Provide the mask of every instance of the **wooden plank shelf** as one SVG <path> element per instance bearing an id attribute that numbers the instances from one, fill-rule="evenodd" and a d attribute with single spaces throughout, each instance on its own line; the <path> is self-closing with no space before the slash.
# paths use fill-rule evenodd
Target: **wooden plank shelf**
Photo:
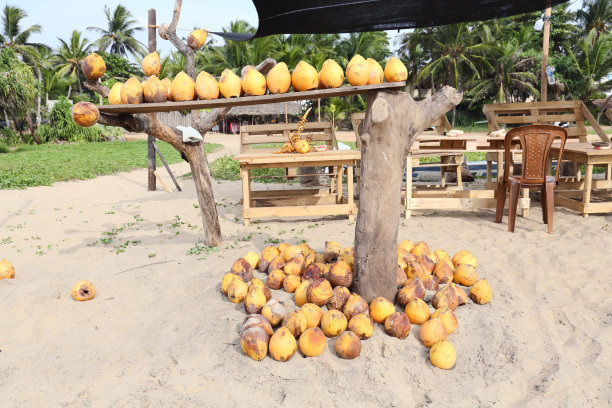
<path id="1" fill-rule="evenodd" d="M 200 100 L 175 102 L 110 105 L 98 105 L 99 111 L 107 114 L 146 113 L 208 109 L 274 103 L 336 97 L 366 93 L 371 91 L 390 90 L 399 90 L 405 86 L 406 82 L 394 82 L 375 85 L 353 86 L 345 86 L 337 88 L 327 89 L 322 89 L 300 92 L 290 92 L 282 94 L 273 94 L 258 96 L 249 96 L 233 98 L 226 98 L 211 100 Z"/>

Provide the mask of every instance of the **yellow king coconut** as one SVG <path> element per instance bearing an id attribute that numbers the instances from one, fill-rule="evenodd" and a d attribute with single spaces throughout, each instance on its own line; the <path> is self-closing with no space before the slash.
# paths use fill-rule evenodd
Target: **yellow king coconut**
<path id="1" fill-rule="evenodd" d="M 154 76 L 152 75 L 158 76 L 160 72 L 161 68 L 161 64 L 159 56 L 157 52 L 153 52 L 144 57 L 141 62 L 141 66 L 144 74 L 147 76 Z"/>
<path id="2" fill-rule="evenodd" d="M 341 86 L 344 80 L 344 73 L 340 65 L 331 59 L 327 59 L 323 64 L 320 72 L 319 77 L 324 88 L 336 88 Z"/>
<path id="3" fill-rule="evenodd" d="M 198 29 L 190 32 L 188 39 L 188 44 L 192 49 L 197 50 L 203 47 L 205 43 L 207 36 L 207 31 L 203 29 Z"/>
<path id="4" fill-rule="evenodd" d="M 123 84 L 120 82 L 116 82 L 112 87 L 110 91 L 109 92 L 108 98 L 109 102 L 111 105 L 115 105 L 122 104 L 121 93 L 121 89 Z"/>
<path id="5" fill-rule="evenodd" d="M 207 100 L 216 99 L 219 97 L 219 86 L 217 81 L 210 73 L 203 71 L 198 74 L 196 79 L 195 86 L 195 90 L 199 99 L 203 100 Z"/>
<path id="6" fill-rule="evenodd" d="M 300 61 L 295 68 L 293 72 L 291 77 L 294 91 L 298 91 L 299 92 L 318 88 L 318 73 L 316 69 L 311 65 L 304 61 Z"/>
<path id="7" fill-rule="evenodd" d="M 238 97 L 240 96 L 242 90 L 241 86 L 241 82 L 240 78 L 229 69 L 225 69 L 222 73 L 219 82 L 219 88 L 220 92 L 225 98 Z"/>
<path id="8" fill-rule="evenodd" d="M 367 84 L 369 85 L 380 84 L 383 82 L 384 76 L 384 72 L 382 68 L 378 62 L 371 58 L 367 58 L 366 62 L 369 68 L 369 76 Z"/>
<path id="9" fill-rule="evenodd" d="M 353 86 L 361 86 L 367 84 L 369 79 L 370 73 L 369 66 L 361 55 L 356 54 L 350 61 L 346 69 L 346 76 L 349 83 Z"/>
<path id="10" fill-rule="evenodd" d="M 242 87 L 247 95 L 252 96 L 258 96 L 266 94 L 266 79 L 257 69 L 249 68 L 242 79 Z"/>
<path id="11" fill-rule="evenodd" d="M 285 327 L 281 327 L 270 337 L 269 346 L 270 355 L 277 361 L 283 362 L 289 360 L 295 353 L 297 349 L 297 342 L 289 329 Z"/>
<path id="12" fill-rule="evenodd" d="M 88 127 L 92 126 L 97 123 L 99 116 L 99 111 L 97 107 L 93 103 L 87 102 L 79 102 L 74 105 L 72 112 L 73 121 L 78 125 L 82 127 Z"/>
<path id="13" fill-rule="evenodd" d="M 184 72 L 179 72 L 176 76 L 172 82 L 172 99 L 175 101 L 190 101 L 194 99 L 195 95 L 195 85 L 193 79 Z"/>
<path id="14" fill-rule="evenodd" d="M 143 90 L 144 98 L 145 102 L 152 103 L 159 103 L 166 102 L 167 96 L 165 85 L 158 79 L 156 75 L 151 75 L 147 80 L 144 85 Z"/>
<path id="15" fill-rule="evenodd" d="M 121 99 L 123 104 L 138 104 L 143 102 L 143 88 L 141 82 L 135 77 L 131 77 L 122 85 L 120 93 Z"/>
<path id="16" fill-rule="evenodd" d="M 103 59 L 97 53 L 92 53 L 82 60 L 81 65 L 82 70 L 84 75 L 88 79 L 94 80 L 102 77 L 106 69 L 106 65 Z"/>
<path id="17" fill-rule="evenodd" d="M 268 73 L 266 81 L 268 89 L 270 94 L 287 93 L 291 85 L 291 74 L 287 66 L 284 62 L 280 62 L 271 69 Z"/>
<path id="18" fill-rule="evenodd" d="M 399 59 L 395 57 L 391 57 L 387 62 L 384 70 L 385 78 L 388 82 L 396 82 L 405 81 L 407 78 L 407 70 L 404 64 Z"/>
<path id="19" fill-rule="evenodd" d="M 171 101 L 172 99 L 172 82 L 169 78 L 165 78 L 160 81 L 164 84 L 164 85 L 166 88 L 166 97 L 168 101 Z"/>

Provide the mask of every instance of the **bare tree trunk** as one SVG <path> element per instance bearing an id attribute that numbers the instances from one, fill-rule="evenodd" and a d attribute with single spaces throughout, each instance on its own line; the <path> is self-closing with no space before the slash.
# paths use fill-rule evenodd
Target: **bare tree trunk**
<path id="1" fill-rule="evenodd" d="M 6 124 L 6 126 L 10 128 L 11 129 L 13 129 L 13 127 L 10 121 L 7 113 L 6 110 L 3 110 L 5 120 Z"/>
<path id="2" fill-rule="evenodd" d="M 188 147 L 185 153 L 190 165 L 198 197 L 199 205 L 201 209 L 203 225 L 204 225 L 205 242 L 210 246 L 218 246 L 222 241 L 222 237 L 216 205 L 213 193 L 212 180 L 202 142 L 197 144 Z"/>
<path id="3" fill-rule="evenodd" d="M 38 79 L 40 86 L 37 96 L 37 101 L 36 122 L 36 130 L 40 127 L 41 123 L 41 106 L 42 84 L 42 76 L 41 71 L 39 67 L 36 68 Z"/>
<path id="4" fill-rule="evenodd" d="M 72 87 L 70 84 L 69 86 L 67 96 L 68 99 L 70 99 L 71 89 L 72 91 Z"/>
<path id="5" fill-rule="evenodd" d="M 397 255 L 397 236 L 400 216 L 401 186 L 405 159 L 415 137 L 434 121 L 461 101 L 461 93 L 450 87 L 445 87 L 437 93 L 417 104 L 406 92 L 380 92 L 368 95 L 368 108 L 364 119 L 359 130 L 361 141 L 361 178 L 359 188 L 359 201 L 355 235 L 355 272 L 354 289 L 368 302 L 379 296 L 383 296 L 390 300 L 394 299 L 397 290 L 396 281 Z"/>

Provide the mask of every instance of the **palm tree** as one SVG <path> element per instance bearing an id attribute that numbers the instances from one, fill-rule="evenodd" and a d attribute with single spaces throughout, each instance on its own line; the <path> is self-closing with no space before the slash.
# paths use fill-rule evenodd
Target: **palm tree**
<path id="1" fill-rule="evenodd" d="M 594 92 L 609 90 L 612 86 L 612 80 L 601 82 L 612 70 L 612 34 L 604 34 L 598 35 L 597 31 L 592 30 L 578 42 L 576 49 L 572 50 L 569 44 L 566 44 L 566 49 L 569 56 L 575 67 L 581 75 L 581 80 L 576 82 L 575 86 L 579 87 L 580 99 L 585 102 L 589 101 Z"/>
<path id="2" fill-rule="evenodd" d="M 108 25 L 106 29 L 98 27 L 89 27 L 86 29 L 98 32 L 101 36 L 95 43 L 96 47 L 101 51 L 106 51 L 110 46 L 110 52 L 116 54 L 127 56 L 129 54 L 141 56 L 146 54 L 146 50 L 143 44 L 134 38 L 135 32 L 144 30 L 144 27 L 135 26 L 138 20 L 132 19 L 132 15 L 123 5 L 119 4 L 111 15 L 111 9 L 106 5 L 104 9 Z"/>
<path id="3" fill-rule="evenodd" d="M 534 64 L 534 59 L 523 55 L 523 48 L 524 44 L 518 46 L 518 41 L 511 39 L 502 41 L 497 45 L 493 72 L 486 72 L 480 78 L 472 80 L 467 84 L 471 90 L 466 95 L 472 98 L 470 105 L 482 99 L 487 99 L 491 97 L 497 102 L 501 103 L 522 101 L 529 95 L 538 97 L 539 93 L 537 89 L 538 77 L 529 71 L 530 66 Z"/>
<path id="4" fill-rule="evenodd" d="M 22 31 L 20 25 L 21 20 L 27 17 L 27 13 L 20 8 L 6 5 L 3 10 L 2 21 L 2 29 L 0 35 L 0 47 L 12 48 L 16 53 L 20 55 L 24 61 L 35 69 L 38 78 L 39 84 L 42 84 L 42 69 L 48 65 L 46 60 L 40 54 L 50 51 L 49 47 L 40 43 L 33 43 L 29 42 L 30 36 L 36 33 L 40 33 L 42 29 L 38 24 L 33 25 Z M 39 88 L 37 99 L 36 124 L 36 128 L 40 127 L 41 119 L 41 91 Z M 39 142 L 29 114 L 25 114 L 25 119 L 35 142 Z"/>
<path id="5" fill-rule="evenodd" d="M 465 22 L 451 25 L 436 27 L 427 40 L 432 42 L 432 59 L 417 75 L 416 81 L 421 82 L 430 77 L 439 79 L 444 84 L 449 85 L 461 90 L 466 76 L 468 80 L 480 77 L 480 67 L 486 70 L 493 69 L 486 55 L 491 53 L 492 47 L 488 44 L 479 42 L 474 33 Z M 454 107 L 452 118 L 452 126 L 454 126 L 456 111 Z"/>
<path id="6" fill-rule="evenodd" d="M 66 75 L 75 76 L 79 87 L 79 93 L 82 93 L 81 82 L 81 70 L 80 66 L 81 60 L 85 58 L 90 52 L 91 45 L 89 44 L 87 39 L 81 37 L 81 32 L 77 30 L 73 30 L 69 43 L 58 38 L 61 44 L 56 57 L 58 62 L 57 71 L 59 75 Z M 68 99 L 70 96 L 71 87 L 69 87 L 68 94 Z"/>
<path id="7" fill-rule="evenodd" d="M 585 33 L 594 32 L 597 34 L 592 39 L 596 40 L 599 35 L 609 33 L 612 25 L 612 0 L 583 0 L 582 8 L 575 13 L 578 21 L 584 28 Z"/>
<path id="8" fill-rule="evenodd" d="M 382 31 L 370 32 L 350 33 L 348 37 L 342 38 L 338 46 L 338 52 L 342 65 L 346 66 L 350 60 L 355 54 L 359 54 L 366 58 L 371 58 L 379 62 L 383 62 L 391 53 L 389 49 L 389 38 L 386 32 Z"/>
<path id="9" fill-rule="evenodd" d="M 206 71 L 214 75 L 220 75 L 223 70 L 228 68 L 239 74 L 242 67 L 249 65 L 257 65 L 267 57 L 278 58 L 279 41 L 278 36 L 269 36 L 258 38 L 248 41 L 239 41 L 225 40 L 225 45 L 217 46 L 208 45 L 204 52 L 198 52 L 196 55 L 196 64 L 198 69 Z M 257 31 L 244 20 L 236 20 L 227 27 L 222 28 L 224 32 L 247 33 L 253 33 Z"/>
<path id="10" fill-rule="evenodd" d="M 68 89 L 68 98 L 70 94 L 70 90 L 76 79 L 76 75 L 66 75 L 58 72 L 58 70 L 46 69 L 43 73 L 43 88 L 45 92 L 45 103 L 47 103 L 49 99 L 56 99 L 60 96 L 65 96 L 66 89 Z"/>

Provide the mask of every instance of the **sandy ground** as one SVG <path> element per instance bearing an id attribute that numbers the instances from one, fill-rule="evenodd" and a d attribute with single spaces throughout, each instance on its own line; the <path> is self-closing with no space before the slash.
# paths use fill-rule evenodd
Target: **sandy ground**
<path id="1" fill-rule="evenodd" d="M 132 172 L 17 191 L 0 191 L 0 258 L 7 257 L 16 267 L 16 279 L 0 281 L 0 407 L 448 407 L 603 407 L 612 405 L 612 301 L 607 289 L 612 278 L 609 257 L 612 240 L 612 215 L 595 215 L 585 219 L 563 208 L 555 208 L 555 235 L 546 234 L 538 202 L 534 202 L 529 219 L 517 218 L 516 234 L 506 233 L 507 224 L 494 224 L 492 210 L 420 213 L 400 224 L 399 239 L 423 240 L 452 254 L 465 247 L 478 256 L 480 276 L 488 278 L 495 294 L 490 304 L 482 306 L 470 303 L 458 309 L 459 329 L 449 337 L 458 352 L 457 364 L 450 372 L 437 369 L 428 362 L 428 351 L 420 342 L 418 325 L 404 341 L 389 337 L 379 324 L 357 359 L 348 361 L 337 358 L 330 338 L 326 352 L 314 359 L 297 355 L 288 362 L 278 363 L 269 357 L 257 363 L 244 355 L 239 346 L 239 328 L 245 316 L 243 306 L 230 303 L 220 291 L 220 280 L 236 258 L 251 250 L 260 252 L 271 238 L 293 243 L 305 240 L 320 252 L 328 238 L 351 246 L 355 223 L 335 217 L 262 220 L 245 230 L 240 219 L 240 187 L 238 182 L 219 182 L 214 187 L 225 242 L 209 254 L 201 244 L 201 220 L 192 180 L 181 180 L 184 192 L 146 192 L 146 170 Z M 78 279 L 88 279 L 96 283 L 96 298 L 88 302 L 75 302 L 69 292 Z M 172 166 L 177 176 L 190 171 L 185 163 Z M 273 297 L 288 301 L 291 297 L 282 291 L 273 291 Z M 227 154 L 235 145 L 212 156 Z"/>

